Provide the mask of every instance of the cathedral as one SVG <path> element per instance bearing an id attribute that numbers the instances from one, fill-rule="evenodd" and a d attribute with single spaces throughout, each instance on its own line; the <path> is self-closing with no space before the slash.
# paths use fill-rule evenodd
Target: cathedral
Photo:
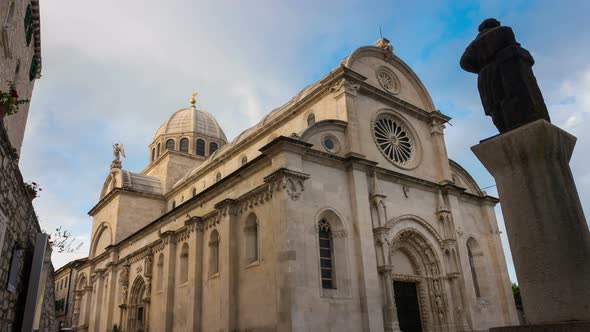
<path id="1" fill-rule="evenodd" d="M 118 158 L 122 147 L 116 146 L 114 159 L 95 206 L 88 212 L 93 219 L 89 258 L 76 267 L 78 276 L 74 284 L 73 325 L 77 331 L 216 331 L 286 332 L 291 331 L 486 331 L 492 327 L 519 324 L 494 211 L 498 199 L 485 194 L 463 167 L 448 158 L 443 130 L 450 118 L 436 109 L 428 92 L 416 74 L 394 52 L 388 40 L 382 37 L 373 45 L 358 48 L 319 81 L 307 86 L 284 105 L 268 113 L 260 122 L 229 141 L 213 115 L 195 107 L 194 95 L 190 106 L 174 112 L 157 129 L 148 150 L 149 164 L 140 172 L 125 170 Z"/>

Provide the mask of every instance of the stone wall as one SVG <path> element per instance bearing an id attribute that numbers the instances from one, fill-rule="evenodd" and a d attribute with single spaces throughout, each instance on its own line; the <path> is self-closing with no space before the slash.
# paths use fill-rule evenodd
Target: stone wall
<path id="1" fill-rule="evenodd" d="M 3 125 L 0 125 L 0 258 L 0 332 L 9 331 L 20 331 L 27 294 L 28 280 L 36 236 L 41 231 L 38 220 L 27 192 L 16 160 L 16 156 Z M 56 331 L 55 321 L 53 267 L 50 266 L 45 289 L 44 301 L 42 309 L 40 331 Z M 25 250 L 21 272 L 17 279 L 16 291 L 12 293 L 7 288 L 13 251 L 16 246 Z"/>

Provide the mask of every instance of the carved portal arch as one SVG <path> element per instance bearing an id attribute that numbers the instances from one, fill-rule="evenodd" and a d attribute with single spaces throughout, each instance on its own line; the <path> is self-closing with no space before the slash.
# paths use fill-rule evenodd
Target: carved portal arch
<path id="1" fill-rule="evenodd" d="M 445 331 L 448 324 L 449 317 L 448 310 L 448 301 L 444 285 L 444 272 L 440 254 L 435 242 L 436 236 L 430 234 L 430 236 L 424 234 L 427 228 L 419 227 L 410 227 L 408 226 L 394 233 L 391 238 L 390 259 L 392 266 L 392 279 L 396 281 L 416 283 L 417 293 L 423 329 L 426 331 Z M 402 253 L 411 263 L 413 270 L 413 274 L 403 273 L 399 273 L 396 269 L 396 262 L 393 258 L 398 252 Z"/>
<path id="2" fill-rule="evenodd" d="M 142 332 L 147 330 L 148 305 L 147 305 L 149 294 L 147 294 L 146 283 L 142 276 L 138 275 L 135 279 L 131 288 L 128 306 L 127 305 L 128 315 L 128 320 L 127 331 Z"/>
<path id="3" fill-rule="evenodd" d="M 90 302 L 89 299 L 90 295 L 87 275 L 83 272 L 79 274 L 78 279 L 76 283 L 74 295 L 74 304 L 72 321 L 72 325 L 78 327 L 79 330 L 85 330 L 88 325 L 88 311 Z"/>
<path id="4" fill-rule="evenodd" d="M 422 228 L 434 238 L 439 246 L 440 248 L 443 242 L 442 238 L 430 223 L 419 216 L 410 214 L 406 214 L 391 219 L 387 222 L 386 227 L 390 229 L 390 233 L 396 233 L 402 228 L 406 228 L 404 226 L 400 227 L 399 225 L 405 222 L 410 225 L 414 224 L 419 226 L 411 226 L 417 228 Z"/>

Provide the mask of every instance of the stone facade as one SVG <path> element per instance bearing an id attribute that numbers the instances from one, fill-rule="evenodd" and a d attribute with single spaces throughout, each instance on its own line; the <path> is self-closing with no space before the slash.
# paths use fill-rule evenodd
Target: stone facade
<path id="1" fill-rule="evenodd" d="M 41 76 L 41 54 L 40 31 L 39 0 L 2 0 L 0 4 L 0 90 L 7 91 L 9 81 L 14 82 L 20 99 L 31 99 L 35 80 Z M 17 150 L 18 155 L 22 146 L 29 108 L 29 103 L 19 105 L 19 113 L 6 117 L 4 124 L 13 147 Z"/>
<path id="2" fill-rule="evenodd" d="M 20 326 L 22 322 L 27 292 L 29 271 L 33 253 L 36 235 L 41 231 L 35 212 L 31 203 L 31 199 L 23 183 L 23 179 L 16 162 L 17 156 L 12 147 L 5 130 L 1 126 L 0 134 L 0 249 L 0 331 L 20 331 Z M 53 276 L 53 270 L 51 266 L 47 277 L 41 316 L 40 331 L 56 331 L 55 322 Z M 22 258 L 22 268 L 16 279 L 16 290 L 12 293 L 7 287 L 11 265 L 15 248 L 25 249 Z"/>
<path id="3" fill-rule="evenodd" d="M 204 116 L 194 106 L 178 112 L 159 129 L 150 148 L 150 163 L 142 173 L 131 173 L 115 162 L 103 186 L 98 204 L 90 211 L 93 221 L 89 259 L 79 267 L 74 300 L 73 324 L 81 331 L 110 331 L 115 325 L 123 331 L 394 331 L 420 326 L 425 331 L 484 331 L 492 327 L 519 323 L 515 307 L 493 208 L 498 200 L 484 194 L 463 167 L 448 159 L 444 139 L 444 125 L 450 118 L 435 109 L 428 92 L 410 68 L 393 53 L 387 39 L 381 39 L 373 46 L 360 47 L 336 68 L 227 144 L 221 128 L 204 128 L 189 121 L 170 126 L 181 113 L 187 121 Z M 204 137 L 223 143 L 215 153 L 199 153 L 193 147 Z M 176 140 L 167 147 L 167 136 Z M 188 150 L 179 144 L 184 137 Z"/>
<path id="4" fill-rule="evenodd" d="M 54 287 L 55 291 L 55 310 L 56 314 L 55 318 L 58 328 L 69 328 L 72 326 L 73 304 L 74 291 L 77 278 L 77 267 L 85 262 L 86 258 L 73 261 L 61 267 L 55 273 L 55 283 Z"/>

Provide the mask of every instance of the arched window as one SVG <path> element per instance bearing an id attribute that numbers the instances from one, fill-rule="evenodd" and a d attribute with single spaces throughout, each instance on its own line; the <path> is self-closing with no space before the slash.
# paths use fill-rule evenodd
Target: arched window
<path id="1" fill-rule="evenodd" d="M 197 192 L 196 188 L 193 188 L 192 191 L 192 195 L 193 197 L 196 196 Z"/>
<path id="2" fill-rule="evenodd" d="M 172 139 L 168 139 L 166 142 L 166 149 L 169 150 L 174 150 L 175 148 L 175 141 Z"/>
<path id="3" fill-rule="evenodd" d="M 253 213 L 251 213 L 246 220 L 244 229 L 245 249 L 245 255 L 246 263 L 249 264 L 259 261 L 259 248 L 258 231 L 258 227 L 257 216 Z"/>
<path id="4" fill-rule="evenodd" d="M 184 243 L 181 250 L 180 257 L 180 265 L 179 280 L 180 284 L 182 284 L 188 281 L 188 267 L 189 251 L 189 247 L 187 243 Z"/>
<path id="5" fill-rule="evenodd" d="M 157 145 L 157 152 L 156 156 L 159 157 L 160 155 L 161 149 L 161 145 L 159 142 Z"/>
<path id="6" fill-rule="evenodd" d="M 329 224 L 324 218 L 318 222 L 319 240 L 320 260 L 321 280 L 322 288 L 327 289 L 332 289 L 336 288 L 334 281 L 334 273 L 333 250 L 333 245 L 332 232 Z"/>
<path id="7" fill-rule="evenodd" d="M 469 263 L 476 297 L 481 297 L 486 294 L 485 287 L 485 279 L 486 277 L 484 269 L 483 254 L 479 245 L 474 238 L 470 237 L 466 242 L 467 247 Z"/>
<path id="8" fill-rule="evenodd" d="M 172 209 L 175 209 L 176 207 L 176 203 L 174 199 L 172 202 Z"/>
<path id="9" fill-rule="evenodd" d="M 205 154 L 205 144 L 204 140 L 200 139 L 197 139 L 196 144 L 196 155 L 200 156 L 204 156 Z"/>
<path id="10" fill-rule="evenodd" d="M 157 261 L 156 274 L 156 291 L 160 291 L 163 290 L 164 272 L 163 274 L 164 266 L 164 257 L 163 253 L 160 253 L 160 254 Z"/>
<path id="11" fill-rule="evenodd" d="M 220 181 L 221 179 L 221 174 L 219 171 L 216 175 L 216 182 Z"/>
<path id="12" fill-rule="evenodd" d="M 315 116 L 312 112 L 312 114 L 309 114 L 307 118 L 307 123 L 308 127 L 310 127 L 314 125 L 315 123 Z"/>
<path id="13" fill-rule="evenodd" d="M 247 158 L 245 155 L 241 160 L 241 164 L 242 166 L 246 164 L 247 162 Z"/>
<path id="14" fill-rule="evenodd" d="M 156 156 L 156 152 L 155 148 L 152 148 L 151 155 L 151 161 L 154 161 Z"/>
<path id="15" fill-rule="evenodd" d="M 189 149 L 189 142 L 188 138 L 182 138 L 180 141 L 180 151 L 186 153 L 188 153 Z"/>
<path id="16" fill-rule="evenodd" d="M 209 146 L 209 155 L 213 154 L 214 152 L 218 150 L 218 144 L 214 142 L 211 142 Z"/>
<path id="17" fill-rule="evenodd" d="M 213 230 L 210 236 L 209 245 L 209 276 L 219 273 L 219 234 L 217 230 Z"/>

